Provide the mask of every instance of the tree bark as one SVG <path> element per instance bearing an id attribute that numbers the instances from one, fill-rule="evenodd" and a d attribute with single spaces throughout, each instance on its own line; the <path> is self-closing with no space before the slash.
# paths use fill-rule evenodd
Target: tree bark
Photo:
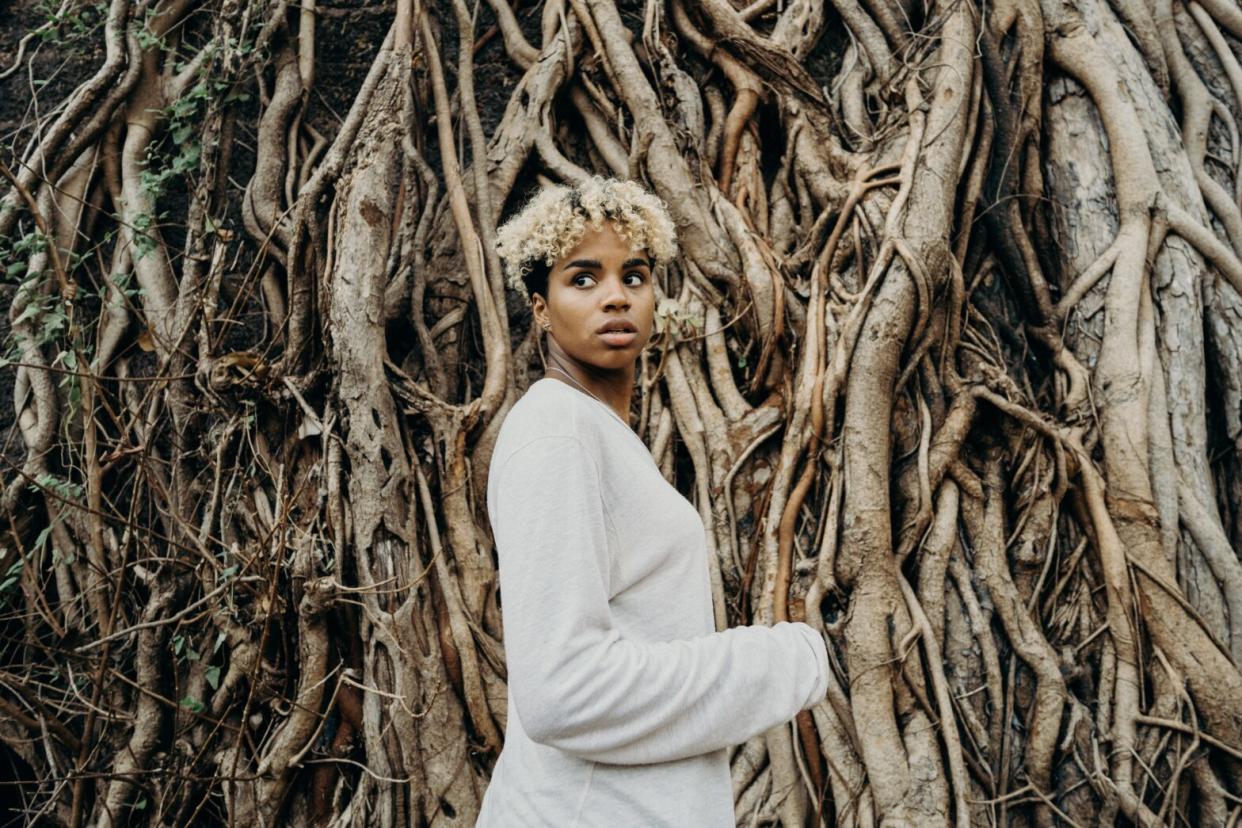
<path id="1" fill-rule="evenodd" d="M 1242 14 L 1226 0 L 1004 0 L 993 2 L 574 0 L 298 5 L 276 0 L 117 0 L 91 7 L 69 0 L 56 9 L 24 1 L 1 30 L 0 263 L 9 310 L 0 383 L 11 391 L 0 547 L 0 742 L 21 820 L 54 824 L 473 825 L 505 735 L 506 671 L 495 553 L 484 498 L 491 450 L 506 412 L 542 372 L 538 330 L 502 277 L 494 231 L 537 186 L 600 174 L 637 179 L 669 204 L 683 253 L 658 269 L 657 333 L 641 358 L 632 422 L 661 469 L 703 516 L 717 628 L 803 619 L 827 634 L 833 671 L 824 700 L 730 753 L 738 825 L 1017 824 L 1233 824 L 1242 810 Z"/>

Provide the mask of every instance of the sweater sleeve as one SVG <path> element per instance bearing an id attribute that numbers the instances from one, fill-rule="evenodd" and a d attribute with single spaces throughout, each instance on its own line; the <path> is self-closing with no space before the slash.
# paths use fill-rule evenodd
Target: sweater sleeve
<path id="1" fill-rule="evenodd" d="M 737 627 L 688 639 L 655 642 L 627 639 L 613 625 L 610 611 L 608 521 L 596 463 L 587 447 L 572 436 L 539 437 L 507 456 L 496 474 L 492 526 L 497 545 L 504 641 L 510 688 L 520 722 L 530 739 L 585 759 L 616 764 L 639 764 L 672 761 L 736 744 L 790 719 L 826 694 L 828 661 L 823 636 L 802 621 Z"/>

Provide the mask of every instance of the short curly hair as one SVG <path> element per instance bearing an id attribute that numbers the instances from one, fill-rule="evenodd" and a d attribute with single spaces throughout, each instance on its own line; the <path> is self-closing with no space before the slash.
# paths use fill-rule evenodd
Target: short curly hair
<path id="1" fill-rule="evenodd" d="M 529 300 L 534 293 L 546 294 L 547 278 L 556 261 L 578 243 L 589 222 L 597 230 L 606 219 L 613 223 L 619 235 L 630 241 L 634 249 L 644 249 L 655 261 L 667 261 L 677 254 L 676 230 L 664 201 L 635 182 L 594 175 L 572 186 L 558 185 L 543 188 L 533 195 L 519 212 L 497 229 L 496 251 L 505 264 L 505 277 L 509 286 Z"/>

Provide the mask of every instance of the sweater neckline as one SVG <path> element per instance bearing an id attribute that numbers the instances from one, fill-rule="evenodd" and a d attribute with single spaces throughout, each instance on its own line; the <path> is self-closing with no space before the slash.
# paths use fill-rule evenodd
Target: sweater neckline
<path id="1" fill-rule="evenodd" d="M 602 408 L 630 434 L 642 447 L 646 455 L 654 461 L 650 449 L 642 439 L 629 424 L 624 421 L 612 408 L 602 401 L 595 397 L 582 391 L 571 384 L 551 377 L 541 377 L 531 386 L 547 381 L 561 386 L 573 393 L 587 399 Z"/>

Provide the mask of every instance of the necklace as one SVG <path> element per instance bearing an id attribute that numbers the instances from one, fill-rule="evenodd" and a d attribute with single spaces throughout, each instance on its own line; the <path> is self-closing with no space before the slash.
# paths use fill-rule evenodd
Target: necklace
<path id="1" fill-rule="evenodd" d="M 605 402 L 575 379 L 570 373 L 555 365 L 548 365 L 549 370 L 555 370 L 564 375 L 576 386 L 584 392 L 601 403 L 619 420 L 626 425 L 626 428 L 632 430 L 629 424 L 624 421 L 609 404 Z"/>

